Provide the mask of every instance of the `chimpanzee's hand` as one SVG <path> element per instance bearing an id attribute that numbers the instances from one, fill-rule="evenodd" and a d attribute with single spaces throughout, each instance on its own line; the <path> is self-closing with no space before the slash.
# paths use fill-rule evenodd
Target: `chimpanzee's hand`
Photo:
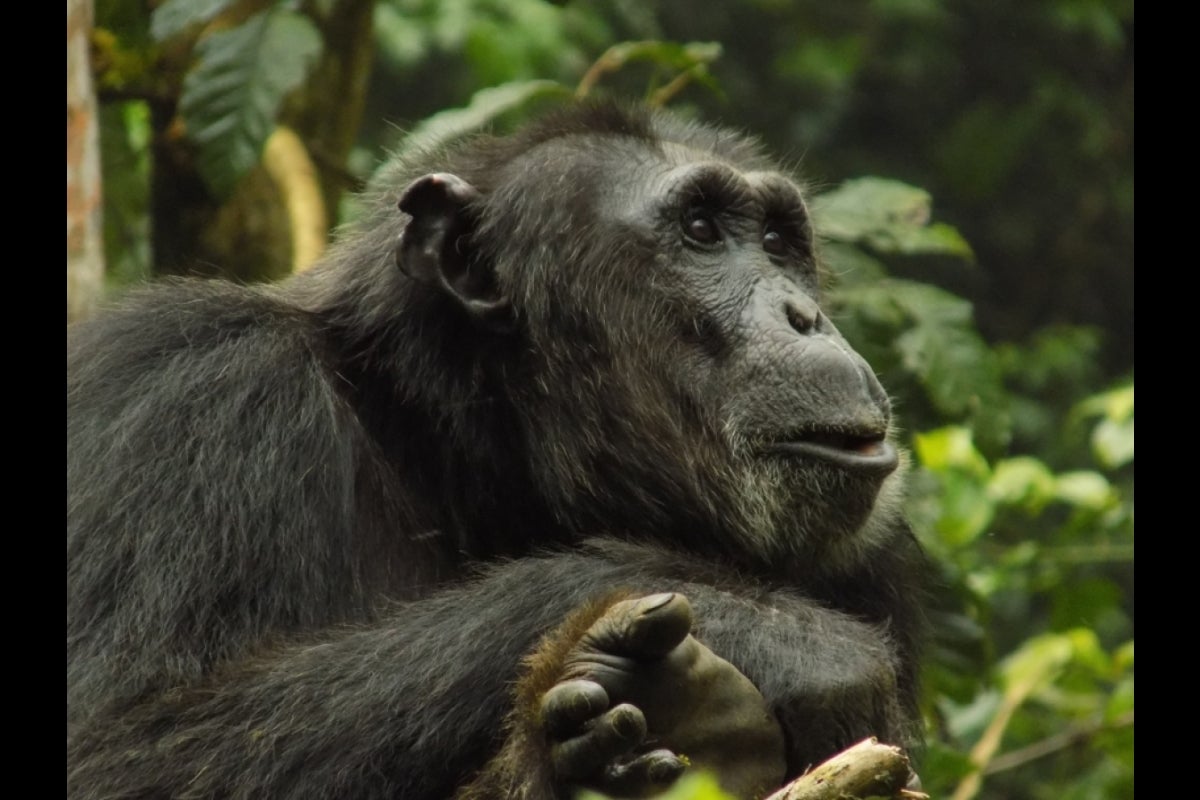
<path id="1" fill-rule="evenodd" d="M 742 798 L 758 797 L 779 786 L 785 774 L 783 732 L 757 689 L 747 678 L 689 634 L 692 623 L 691 605 L 681 594 L 660 594 L 614 603 L 582 635 L 566 657 L 559 682 L 542 697 L 541 712 L 551 742 L 553 767 L 562 783 L 596 789 L 618 797 L 644 797 L 666 788 L 690 765 L 715 771 L 726 790 Z"/>

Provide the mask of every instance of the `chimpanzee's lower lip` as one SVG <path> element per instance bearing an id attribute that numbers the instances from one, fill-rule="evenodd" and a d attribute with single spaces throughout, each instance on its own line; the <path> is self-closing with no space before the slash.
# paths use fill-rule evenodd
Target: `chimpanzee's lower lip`
<path id="1" fill-rule="evenodd" d="M 827 462 L 848 470 L 886 474 L 897 468 L 899 461 L 899 456 L 894 446 L 884 438 L 823 437 L 819 439 L 805 439 L 776 443 L 768 448 L 768 452 L 776 454 L 811 458 Z"/>

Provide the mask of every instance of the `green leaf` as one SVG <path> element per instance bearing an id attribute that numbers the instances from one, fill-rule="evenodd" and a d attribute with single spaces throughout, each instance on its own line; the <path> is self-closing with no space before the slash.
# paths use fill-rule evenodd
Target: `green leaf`
<path id="1" fill-rule="evenodd" d="M 225 8 L 232 4 L 233 0 L 168 0 L 151 13 L 151 35 L 155 41 L 162 42 L 183 31 L 192 25 L 209 21 Z"/>
<path id="2" fill-rule="evenodd" d="M 839 188 L 815 198 L 812 206 L 817 229 L 825 236 L 836 241 L 865 244 L 880 252 L 908 254 L 938 254 L 971 259 L 973 254 L 965 239 L 953 227 L 940 223 L 931 224 L 931 198 L 929 193 L 898 181 L 873 177 L 864 177 L 845 182 Z"/>
<path id="3" fill-rule="evenodd" d="M 895 329 L 911 328 L 918 325 L 970 329 L 973 325 L 973 314 L 970 302 L 931 285 L 897 279 L 886 279 L 865 285 L 844 287 L 835 294 L 838 307 L 845 305 L 854 314 L 867 317 L 871 325 L 882 325 Z"/>
<path id="4" fill-rule="evenodd" d="M 1117 422 L 1106 418 L 1099 423 L 1093 431 L 1091 442 L 1093 451 L 1098 461 L 1107 468 L 1116 469 L 1134 460 L 1134 419 Z"/>
<path id="5" fill-rule="evenodd" d="M 922 323 L 896 337 L 894 345 L 906 370 L 917 376 L 936 409 L 949 418 L 962 418 L 984 408 L 984 402 L 992 402 L 1001 396 L 997 373 L 992 364 L 986 344 L 972 331 L 958 327 L 951 327 Z"/>
<path id="6" fill-rule="evenodd" d="M 1050 689 L 1071 664 L 1081 666 L 1097 674 L 1105 673 L 1110 662 L 1094 631 L 1084 628 L 1075 628 L 1062 633 L 1048 633 L 1028 639 L 1000 665 L 1000 676 L 1005 688 L 1005 696 L 1011 702 L 1020 703 L 1030 696 Z M 1070 700 L 1072 695 L 1059 692 L 1042 698 L 1052 705 L 1059 705 L 1065 700 Z"/>
<path id="7" fill-rule="evenodd" d="M 1077 627 L 1066 632 L 1066 636 L 1070 639 L 1073 649 L 1073 661 L 1082 664 L 1098 675 L 1107 673 L 1110 665 L 1110 658 L 1103 648 L 1095 631 L 1089 628 Z"/>
<path id="8" fill-rule="evenodd" d="M 1023 698 L 1051 683 L 1071 661 L 1075 651 L 1075 642 L 1070 634 L 1055 634 L 1037 636 L 1025 641 L 1020 648 L 1007 658 L 1000 666 L 1000 676 L 1006 688 L 1005 694 Z"/>
<path id="9" fill-rule="evenodd" d="M 838 287 L 869 286 L 887 278 L 887 270 L 879 260 L 867 254 L 860 248 L 847 244 L 830 241 L 821 248 L 822 261 L 834 277 L 833 281 Z"/>
<path id="10" fill-rule="evenodd" d="M 1114 667 L 1120 672 L 1127 672 L 1132 671 L 1134 664 L 1134 641 L 1130 640 L 1122 645 L 1114 651 L 1113 658 Z"/>
<path id="11" fill-rule="evenodd" d="M 898 368 L 916 380 L 940 418 L 971 423 L 980 447 L 990 453 L 1001 453 L 1008 444 L 1011 427 L 1008 401 L 997 356 L 975 330 L 971 303 L 936 287 L 909 281 L 890 279 L 869 284 L 839 287 L 834 296 L 838 327 L 877 369 Z"/>
<path id="12" fill-rule="evenodd" d="M 942 701 L 938 707 L 949 731 L 956 738 L 974 739 L 998 713 L 1002 700 L 1002 695 L 993 689 L 983 687 L 968 704 L 959 704 Z"/>
<path id="13" fill-rule="evenodd" d="M 969 429 L 956 426 L 950 426 L 925 433 L 917 433 L 914 437 L 914 448 L 922 465 L 937 472 L 943 472 L 952 468 L 960 469 L 978 477 L 986 477 L 989 471 L 986 459 L 974 446 Z"/>
<path id="14" fill-rule="evenodd" d="M 1104 710 L 1104 717 L 1107 722 L 1111 722 L 1125 714 L 1134 711 L 1134 677 L 1128 677 L 1121 680 L 1114 688 L 1109 697 Z"/>
<path id="15" fill-rule="evenodd" d="M 988 495 L 985 484 L 990 472 L 985 458 L 974 446 L 971 431 L 964 427 L 950 426 L 926 433 L 919 433 L 914 436 L 914 449 L 922 466 L 937 474 L 941 487 L 941 497 L 934 528 L 940 540 L 951 549 L 956 549 L 975 540 L 989 528 L 994 516 L 994 503 Z"/>
<path id="16" fill-rule="evenodd" d="M 1076 471 L 1060 474 L 1055 483 L 1055 498 L 1070 504 L 1094 510 L 1101 510 L 1112 504 L 1116 498 L 1115 492 L 1103 475 L 1093 471 Z"/>
<path id="17" fill-rule="evenodd" d="M 1109 391 L 1104 396 L 1106 400 L 1105 405 L 1105 412 L 1112 421 L 1122 421 L 1133 418 L 1134 410 L 1134 386 L 1131 385 Z"/>
<path id="18" fill-rule="evenodd" d="M 1033 513 L 1037 512 L 1055 497 L 1056 479 L 1048 467 L 1040 461 L 1031 457 L 1016 457 L 1000 461 L 996 464 L 987 488 L 989 497 L 997 502 L 1022 507 Z"/>
<path id="19" fill-rule="evenodd" d="M 941 476 L 944 494 L 941 512 L 935 524 L 936 531 L 943 542 L 952 549 L 957 549 L 974 541 L 989 529 L 994 516 L 994 505 L 989 499 L 983 486 L 976 480 L 960 472 L 949 472 Z"/>
<path id="20" fill-rule="evenodd" d="M 1134 387 L 1132 383 L 1090 396 L 1078 404 L 1075 412 L 1085 417 L 1103 416 L 1115 422 L 1121 422 L 1132 419 L 1134 414 Z"/>
<path id="21" fill-rule="evenodd" d="M 212 189 L 221 197 L 230 193 L 240 177 L 259 162 L 262 147 L 273 129 L 278 109 L 286 93 L 301 84 L 322 50 L 320 33 L 305 16 L 283 9 L 274 9 L 254 15 L 235 28 L 205 36 L 197 46 L 199 60 L 186 77 L 179 105 L 190 138 L 198 147 L 198 169 Z"/>
<path id="22" fill-rule="evenodd" d="M 719 784 L 714 776 L 706 772 L 689 772 L 678 780 L 664 793 L 653 795 L 661 800 L 734 800 L 731 796 L 722 791 Z M 609 800 L 606 795 L 586 790 L 579 793 L 578 800 Z"/>
<path id="23" fill-rule="evenodd" d="M 500 116 L 516 109 L 536 98 L 551 96 L 569 97 L 570 91 L 561 84 L 551 80 L 533 80 L 512 82 L 480 90 L 473 95 L 467 106 L 440 112 L 429 117 L 417 125 L 400 143 L 397 154 L 401 158 L 414 152 L 435 149 L 464 136 L 478 131 L 494 121 Z"/>
<path id="24" fill-rule="evenodd" d="M 1096 458 L 1105 468 L 1116 469 L 1133 461 L 1134 453 L 1134 385 L 1130 383 L 1089 397 L 1077 404 L 1072 412 L 1073 416 L 1087 418 L 1102 417 L 1092 432 L 1091 445 Z"/>

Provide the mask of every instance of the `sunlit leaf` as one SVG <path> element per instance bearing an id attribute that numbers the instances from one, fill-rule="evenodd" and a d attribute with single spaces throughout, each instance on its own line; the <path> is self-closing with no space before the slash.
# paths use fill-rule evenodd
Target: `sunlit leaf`
<path id="1" fill-rule="evenodd" d="M 1006 694 L 1014 693 L 1018 696 L 1023 697 L 1045 686 L 1064 669 L 1074 656 L 1076 644 L 1069 634 L 1049 633 L 1028 639 L 1000 665 L 1000 676 L 1006 687 Z"/>
<path id="2" fill-rule="evenodd" d="M 940 539 L 951 548 L 957 548 L 974 540 L 988 528 L 994 514 L 994 505 L 988 496 L 983 482 L 989 474 L 988 465 L 982 454 L 974 447 L 969 429 L 961 427 L 948 427 L 926 433 L 917 433 L 914 438 L 914 448 L 921 464 L 939 475 L 941 483 L 941 501 L 934 527 Z"/>
<path id="3" fill-rule="evenodd" d="M 1005 587 L 1007 583 L 1007 575 L 1000 570 L 984 566 L 980 566 L 965 576 L 965 583 L 977 596 L 986 598 L 990 597 Z"/>
<path id="4" fill-rule="evenodd" d="M 1110 484 L 1100 473 L 1092 471 L 1076 471 L 1060 474 L 1056 480 L 1054 492 L 1056 498 L 1070 504 L 1096 510 L 1100 510 L 1111 504 L 1115 498 L 1114 492 Z"/>
<path id="5" fill-rule="evenodd" d="M 1031 511 L 1036 511 L 1054 498 L 1056 483 L 1054 475 L 1046 465 L 1033 457 L 1016 457 L 997 462 L 987 488 L 989 497 L 998 502 L 1013 505 L 1020 505 Z"/>
<path id="6" fill-rule="evenodd" d="M 988 475 L 988 466 L 985 458 L 974 446 L 970 431 L 964 427 L 951 426 L 924 433 L 917 433 L 914 437 L 914 444 L 917 455 L 922 465 L 935 471 L 944 471 L 951 468 L 963 469 L 972 474 L 982 477 Z"/>
<path id="7" fill-rule="evenodd" d="M 1102 465 L 1112 470 L 1134 461 L 1134 419 L 1129 419 L 1119 422 L 1106 418 L 1099 423 L 1093 431 L 1091 443 L 1095 455 Z"/>
<path id="8" fill-rule="evenodd" d="M 1134 384 L 1125 385 L 1092 395 L 1079 403 L 1076 408 L 1076 413 L 1086 417 L 1093 417 L 1102 415 L 1111 420 L 1118 422 L 1125 421 L 1133 417 L 1134 407 Z"/>
<path id="9" fill-rule="evenodd" d="M 1132 418 L 1134 411 L 1134 387 L 1131 383 L 1129 386 L 1115 389 L 1105 393 L 1105 411 L 1109 419 L 1116 421 L 1123 421 Z"/>
<path id="10" fill-rule="evenodd" d="M 1073 647 L 1073 660 L 1086 666 L 1098 675 L 1107 673 L 1110 665 L 1110 659 L 1103 647 L 1095 631 L 1089 628 L 1077 627 L 1065 632 Z"/>
<path id="11" fill-rule="evenodd" d="M 1072 416 L 1087 418 L 1101 417 L 1092 430 L 1091 443 L 1093 454 L 1102 466 L 1111 469 L 1119 468 L 1133 461 L 1134 453 L 1134 385 L 1130 383 L 1089 397 L 1077 404 L 1072 411 Z"/>

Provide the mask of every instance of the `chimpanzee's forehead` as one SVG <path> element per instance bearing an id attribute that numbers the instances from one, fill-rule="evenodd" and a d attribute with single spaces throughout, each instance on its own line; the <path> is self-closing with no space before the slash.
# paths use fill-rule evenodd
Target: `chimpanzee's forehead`
<path id="1" fill-rule="evenodd" d="M 522 153 L 506 154 L 509 165 L 522 172 L 532 167 L 550 173 L 576 173 L 598 169 L 620 172 L 622 167 L 632 167 L 639 170 L 658 169 L 696 162 L 719 162 L 743 172 L 780 171 L 775 163 L 764 155 L 755 142 L 735 135 L 721 129 L 695 128 L 673 137 L 646 138 L 627 134 L 590 132 L 572 133 L 542 141 Z"/>
<path id="2" fill-rule="evenodd" d="M 617 218 L 647 218 L 666 207 L 709 194 L 738 199 L 743 207 L 757 207 L 760 212 L 768 208 L 778 213 L 805 214 L 802 189 L 789 175 L 776 169 L 765 159 L 750 159 L 748 163 L 732 158 L 729 154 L 688 142 L 666 141 L 630 148 L 622 159 L 609 159 L 602 170 L 592 170 L 594 195 L 601 207 Z M 722 190 L 719 194 L 712 191 L 718 185 Z"/>

